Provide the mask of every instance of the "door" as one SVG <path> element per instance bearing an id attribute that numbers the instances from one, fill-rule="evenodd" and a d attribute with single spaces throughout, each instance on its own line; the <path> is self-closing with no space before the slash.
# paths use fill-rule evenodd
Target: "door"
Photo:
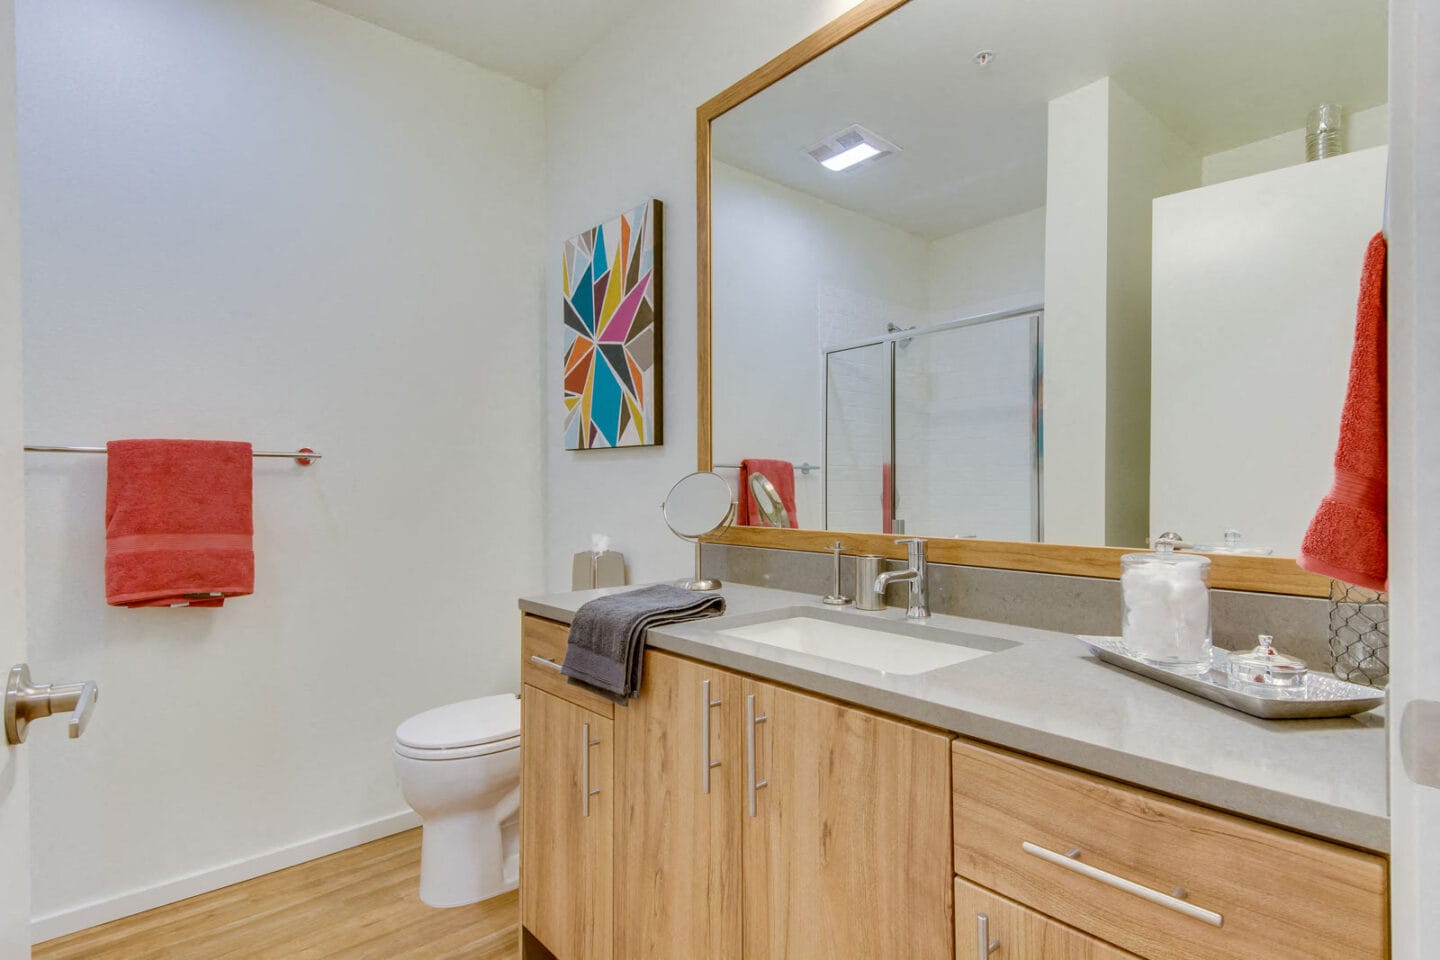
<path id="1" fill-rule="evenodd" d="M 614 749 L 612 721 L 526 684 L 522 696 L 522 885 L 521 918 L 524 925 L 558 960 L 608 960 L 612 955 L 613 904 L 612 835 L 614 802 L 612 768 Z"/>
<path id="2" fill-rule="evenodd" d="M 892 532 L 891 513 L 892 428 L 893 424 L 890 347 L 882 342 L 826 353 L 825 379 L 824 528 L 861 532 Z"/>
<path id="3" fill-rule="evenodd" d="M 743 919 L 745 960 L 894 960 L 948 960 L 953 956 L 950 737 L 794 691 L 748 680 L 742 684 L 747 761 L 743 837 Z"/>
<path id="4" fill-rule="evenodd" d="M 1029 312 L 963 321 L 896 341 L 894 360 L 894 511 L 906 530 L 951 537 L 1017 541 L 1041 541 L 1040 500 L 1040 353 L 1041 313 Z"/>
<path id="5" fill-rule="evenodd" d="M 1440 955 L 1440 748 L 1440 598 L 1434 586 L 1440 579 L 1440 485 L 1440 397 L 1434 372 L 1440 365 L 1440 185 L 1440 71 L 1440 12 L 1431 0 L 1392 0 L 1390 16 L 1391 58 L 1391 158 L 1389 204 L 1390 507 L 1391 679 L 1390 689 L 1392 946 L 1395 960 L 1419 960 Z"/>
<path id="6" fill-rule="evenodd" d="M 21 344 L 18 245 L 18 210 L 15 139 L 15 62 L 12 0 L 0 0 L 0 673 L 8 673 L 10 665 L 26 660 L 24 521 L 22 445 Z M 0 958 L 29 957 L 29 821 L 26 747 L 0 746 L 5 751 L 0 761 L 0 865 Z"/>
<path id="7" fill-rule="evenodd" d="M 741 678 L 726 671 L 657 651 L 646 652 L 642 694 L 617 713 L 617 835 L 622 853 L 616 867 L 616 956 L 631 960 L 739 960 L 741 953 L 741 870 L 740 839 L 745 761 L 741 731 Z"/>

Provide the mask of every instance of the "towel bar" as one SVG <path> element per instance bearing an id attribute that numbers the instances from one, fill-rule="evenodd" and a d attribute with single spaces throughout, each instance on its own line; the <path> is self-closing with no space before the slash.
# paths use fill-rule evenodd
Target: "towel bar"
<path id="1" fill-rule="evenodd" d="M 321 459 L 322 455 L 308 448 L 302 448 L 297 451 L 253 451 L 254 458 L 284 458 L 293 459 L 302 466 L 308 466 L 315 460 Z M 25 445 L 24 450 L 28 452 L 45 452 L 101 454 L 107 453 L 107 449 L 102 446 Z"/>

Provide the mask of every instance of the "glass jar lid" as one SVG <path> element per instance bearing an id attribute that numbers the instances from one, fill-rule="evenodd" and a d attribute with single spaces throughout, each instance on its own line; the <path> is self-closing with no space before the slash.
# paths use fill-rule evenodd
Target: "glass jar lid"
<path id="1" fill-rule="evenodd" d="M 1304 685 L 1309 669 L 1303 660 L 1277 652 L 1271 635 L 1260 635 L 1258 645 L 1251 650 L 1232 654 L 1229 659 L 1228 674 L 1232 681 L 1267 686 L 1294 687 Z"/>
<path id="2" fill-rule="evenodd" d="M 1129 566 L 1151 563 L 1161 563 L 1176 566 L 1191 567 L 1202 570 L 1211 566 L 1211 559 L 1202 555 L 1176 552 L 1177 547 L 1187 546 L 1176 533 L 1164 533 L 1154 539 L 1154 552 L 1125 554 L 1121 556 L 1122 565 Z"/>

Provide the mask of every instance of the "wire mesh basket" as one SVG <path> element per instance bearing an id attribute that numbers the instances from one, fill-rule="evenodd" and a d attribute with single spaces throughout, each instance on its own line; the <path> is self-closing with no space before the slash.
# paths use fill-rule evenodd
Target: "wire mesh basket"
<path id="1" fill-rule="evenodd" d="M 1387 595 L 1338 581 L 1331 580 L 1329 646 L 1333 673 L 1342 680 L 1375 687 L 1385 687 L 1389 677 L 1388 652 L 1388 600 Z"/>

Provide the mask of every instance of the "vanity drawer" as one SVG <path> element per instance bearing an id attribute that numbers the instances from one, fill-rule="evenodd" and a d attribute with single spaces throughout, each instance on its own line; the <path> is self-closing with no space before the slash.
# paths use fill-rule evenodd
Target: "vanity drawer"
<path id="1" fill-rule="evenodd" d="M 1066 926 L 997 894 L 957 878 L 955 882 L 956 960 L 1140 960 L 1135 956 Z M 981 948 L 982 940 L 993 948 Z"/>
<path id="2" fill-rule="evenodd" d="M 614 704 L 609 699 L 568 681 L 560 672 L 560 664 L 564 662 L 569 629 L 565 624 L 527 614 L 522 617 L 522 647 L 521 676 L 522 682 L 608 718 L 613 717 Z"/>
<path id="3" fill-rule="evenodd" d="M 1230 960 L 1253 957 L 1268 960 L 1378 960 L 1388 953 L 1386 862 L 1380 858 L 993 748 L 958 740 L 953 749 L 955 872 L 1079 929 L 1153 960 Z"/>

